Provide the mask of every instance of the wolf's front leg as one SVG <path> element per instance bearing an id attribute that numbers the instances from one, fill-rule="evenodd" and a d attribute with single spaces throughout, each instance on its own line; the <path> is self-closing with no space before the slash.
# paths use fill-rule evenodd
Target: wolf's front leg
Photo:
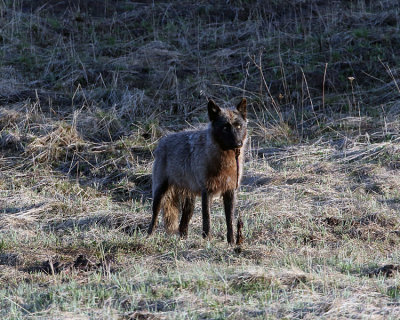
<path id="1" fill-rule="evenodd" d="M 233 220 L 234 212 L 235 208 L 236 196 L 235 190 L 227 190 L 223 195 L 224 209 L 226 218 L 227 232 L 227 240 L 229 244 L 233 244 L 234 242 L 233 225 Z"/>
<path id="2" fill-rule="evenodd" d="M 203 238 L 209 238 L 210 236 L 210 211 L 211 197 L 207 190 L 203 190 L 202 195 L 202 208 L 203 228 L 203 232 L 202 234 Z"/>

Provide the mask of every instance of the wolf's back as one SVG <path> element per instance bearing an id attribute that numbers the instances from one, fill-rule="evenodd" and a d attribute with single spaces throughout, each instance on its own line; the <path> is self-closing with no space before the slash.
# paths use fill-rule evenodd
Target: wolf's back
<path id="1" fill-rule="evenodd" d="M 207 142 L 207 130 L 199 130 L 197 131 L 185 131 L 169 135 L 161 140 L 155 154 L 156 158 L 153 169 L 153 179 L 157 180 L 157 177 L 164 179 L 167 178 L 169 183 L 178 187 L 191 190 L 192 192 L 200 194 L 205 179 L 206 169 L 205 167 L 207 155 L 211 146 Z"/>

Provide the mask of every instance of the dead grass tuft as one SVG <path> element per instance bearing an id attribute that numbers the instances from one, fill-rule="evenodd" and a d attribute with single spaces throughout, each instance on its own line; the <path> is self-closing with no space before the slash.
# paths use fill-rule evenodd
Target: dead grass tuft
<path id="1" fill-rule="evenodd" d="M 29 206 L 25 208 L 23 207 L 19 209 L 15 212 L 9 213 L 3 213 L 0 218 L 0 228 L 4 228 L 25 229 L 25 228 L 32 229 L 32 226 L 40 220 L 40 218 L 46 215 L 49 215 L 57 209 L 59 205 L 57 202 L 49 202 L 36 205 Z"/>
<path id="2" fill-rule="evenodd" d="M 60 160 L 65 160 L 66 156 L 80 151 L 85 144 L 84 142 L 78 133 L 75 127 L 65 124 L 61 124 L 54 130 L 45 136 L 34 139 L 27 147 L 25 151 L 26 156 L 31 157 L 34 163 L 53 163 Z"/>
<path id="3" fill-rule="evenodd" d="M 285 271 L 267 270 L 263 268 L 257 267 L 252 267 L 245 271 L 236 273 L 230 276 L 229 280 L 232 285 L 238 288 L 242 288 L 247 286 L 251 286 L 258 285 L 268 287 L 272 286 L 275 287 L 284 287 L 288 286 L 293 288 L 294 287 L 301 283 L 305 283 L 311 280 L 310 276 L 300 270 L 289 270 Z"/>
<path id="4" fill-rule="evenodd" d="M 23 146 L 20 139 L 19 135 L 4 130 L 0 132 L 0 148 L 2 149 L 19 150 L 19 151 L 23 150 Z"/>

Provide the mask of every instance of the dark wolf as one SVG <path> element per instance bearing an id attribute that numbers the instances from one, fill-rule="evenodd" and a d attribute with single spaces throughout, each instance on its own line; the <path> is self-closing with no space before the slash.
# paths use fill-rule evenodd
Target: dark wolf
<path id="1" fill-rule="evenodd" d="M 207 238 L 210 234 L 210 207 L 212 198 L 222 195 L 227 225 L 227 240 L 229 244 L 234 244 L 233 220 L 236 198 L 236 192 L 242 176 L 244 149 L 246 142 L 247 130 L 246 99 L 242 99 L 236 108 L 221 108 L 211 99 L 208 103 L 208 114 L 210 122 L 206 130 L 184 131 L 169 135 L 161 139 L 156 150 L 152 176 L 153 182 L 153 194 L 152 219 L 148 229 L 148 235 L 152 234 L 157 224 L 159 211 L 163 209 L 164 222 L 167 232 L 172 233 L 179 232 L 181 237 L 186 237 L 188 232 L 188 225 L 193 214 L 195 200 L 196 196 L 201 196 L 203 225 L 203 237 Z M 179 223 L 179 211 L 183 212 Z"/>

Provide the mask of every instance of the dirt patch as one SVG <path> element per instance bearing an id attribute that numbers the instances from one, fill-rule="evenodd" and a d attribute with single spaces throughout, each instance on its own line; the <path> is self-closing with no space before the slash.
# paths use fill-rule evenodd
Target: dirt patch
<path id="1" fill-rule="evenodd" d="M 165 317 L 159 316 L 154 314 L 150 312 L 144 311 L 136 311 L 132 313 L 131 314 L 122 316 L 122 319 L 125 320 L 159 320 L 166 319 Z"/>
<path id="2" fill-rule="evenodd" d="M 125 233 L 131 236 L 135 234 L 135 233 L 142 232 L 142 233 L 147 231 L 148 225 L 148 223 L 139 223 L 135 225 L 126 226 L 122 226 L 120 230 Z"/>
<path id="3" fill-rule="evenodd" d="M 58 258 L 53 258 L 55 259 L 50 259 L 42 262 L 36 265 L 29 267 L 23 269 L 23 271 L 30 273 L 35 273 L 42 272 L 48 274 L 57 274 L 69 268 L 68 265 L 59 261 Z"/>
<path id="4" fill-rule="evenodd" d="M 101 268 L 106 268 L 107 270 L 111 270 L 110 265 L 113 261 L 113 256 L 109 255 L 105 257 L 104 261 L 99 261 L 98 259 L 90 258 L 84 254 L 80 254 L 71 262 L 63 262 L 60 257 L 54 257 L 42 262 L 32 266 L 23 269 L 21 270 L 30 273 L 36 273 L 40 272 L 51 275 L 58 274 L 62 272 L 67 273 L 73 271 L 82 271 L 84 272 L 97 270 Z"/>
<path id="5" fill-rule="evenodd" d="M 22 262 L 19 255 L 15 253 L 3 253 L 1 254 L 0 255 L 0 265 L 12 266 L 16 266 L 22 263 Z"/>
<path id="6" fill-rule="evenodd" d="M 291 178 L 286 180 L 286 182 L 288 185 L 299 184 L 304 183 L 308 181 L 308 178 L 306 177 L 300 177 L 296 178 Z"/>
<path id="7" fill-rule="evenodd" d="M 330 226 L 339 226 L 337 225 L 342 224 L 342 220 L 338 218 L 334 217 L 328 217 L 323 219 L 323 222 Z"/>
<path id="8" fill-rule="evenodd" d="M 390 264 L 374 269 L 373 270 L 368 272 L 368 276 L 370 277 L 379 276 L 392 277 L 397 273 L 400 271 L 400 265 L 397 265 Z"/>

